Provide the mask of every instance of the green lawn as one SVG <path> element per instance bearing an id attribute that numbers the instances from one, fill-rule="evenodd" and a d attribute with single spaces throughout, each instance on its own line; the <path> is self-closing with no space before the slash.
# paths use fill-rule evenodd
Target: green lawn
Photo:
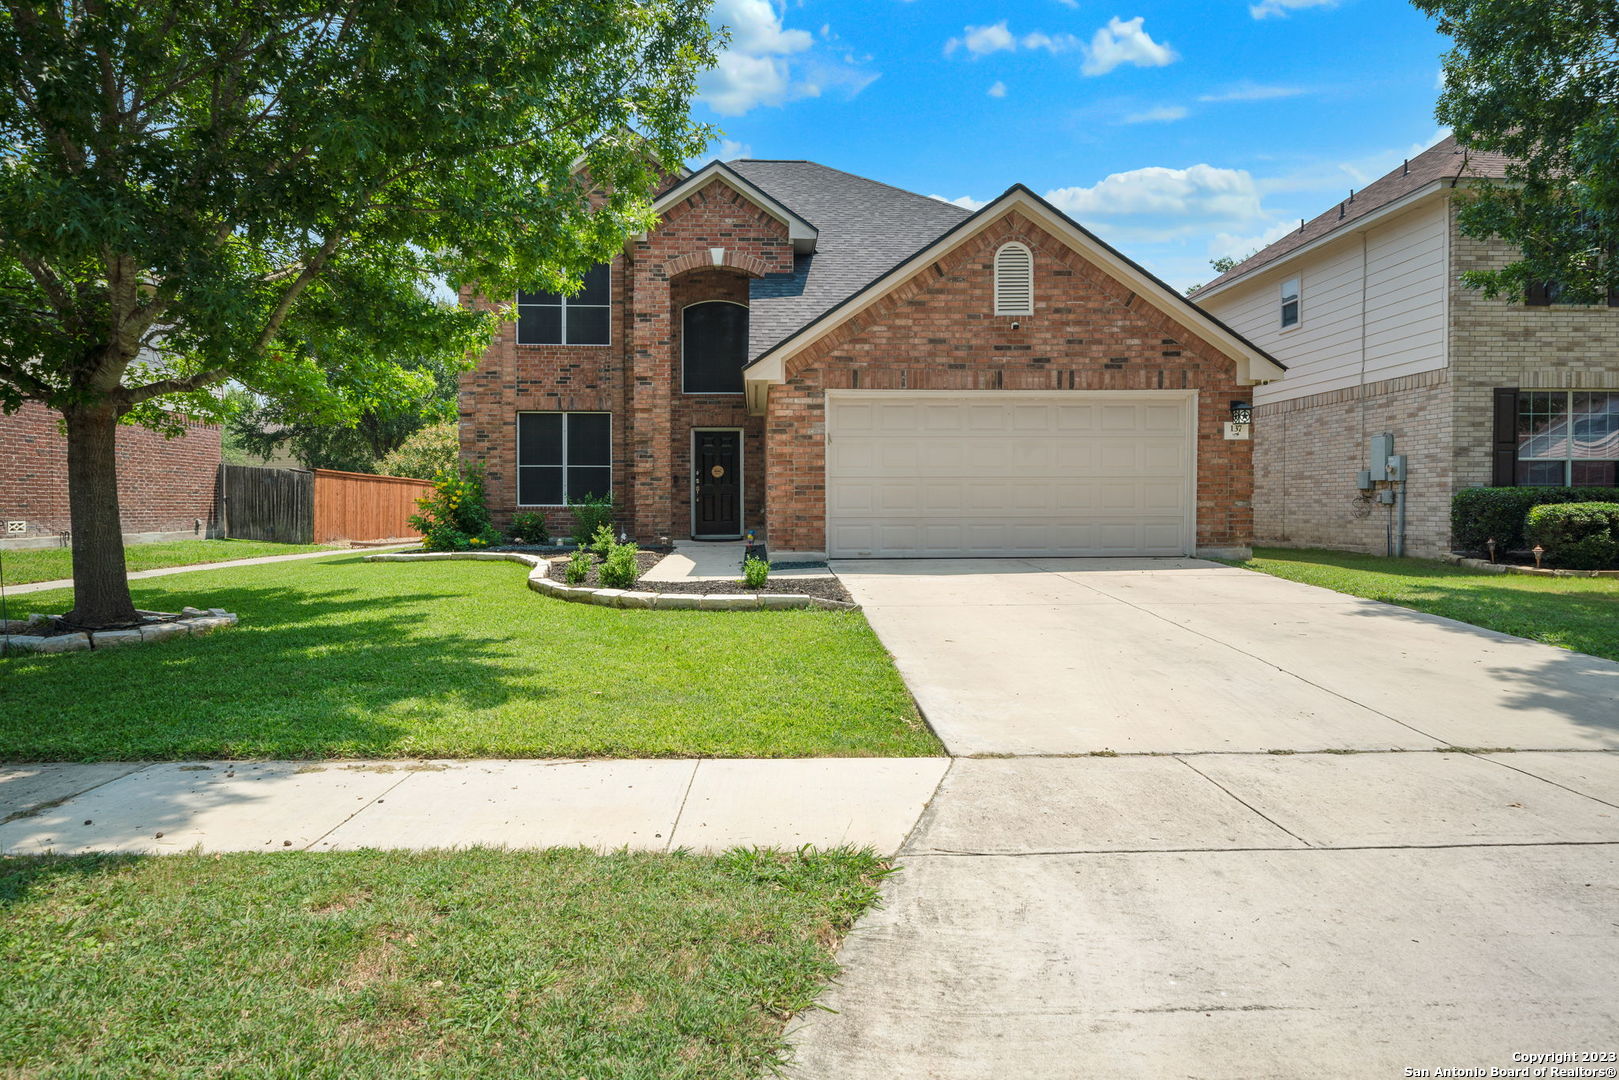
<path id="1" fill-rule="evenodd" d="M 584 1080 L 749 1080 L 780 1062 L 784 1021 L 810 1003 L 836 969 L 831 950 L 855 918 L 874 901 L 885 866 L 867 852 L 596 855 L 576 849 L 524 852 L 475 849 L 440 853 L 372 852 L 0 859 L 0 1075 L 44 1078 L 295 1077 L 305 1080 L 371 1077 Z"/>
<path id="2" fill-rule="evenodd" d="M 1320 550 L 1260 548 L 1252 559 L 1235 565 L 1353 595 L 1386 602 L 1601 657 L 1619 661 L 1619 579 L 1566 578 L 1477 572 L 1432 560 L 1409 558 L 1402 559 Z"/>
<path id="3" fill-rule="evenodd" d="M 357 553 L 326 558 L 184 574 L 133 582 L 137 605 L 156 610 L 221 607 L 240 614 L 241 625 L 209 635 L 118 651 L 0 658 L 0 760 L 93 760 L 233 757 L 890 756 L 942 753 L 862 614 L 830 611 L 636 611 L 572 604 L 535 594 L 525 587 L 526 566 L 503 562 L 365 563 Z M 11 613 L 66 610 L 71 598 L 64 590 L 13 597 Z"/>
<path id="4" fill-rule="evenodd" d="M 126 547 L 126 564 L 128 572 L 258 557 L 328 550 L 332 545 L 299 545 L 238 540 L 186 540 L 160 543 L 133 544 Z M 10 585 L 72 578 L 71 550 L 64 548 L 8 550 L 0 554 L 3 564 L 5 584 Z"/>

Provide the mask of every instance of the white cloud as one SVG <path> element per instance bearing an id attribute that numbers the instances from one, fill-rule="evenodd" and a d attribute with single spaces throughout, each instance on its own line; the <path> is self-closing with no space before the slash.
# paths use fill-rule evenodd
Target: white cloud
<path id="1" fill-rule="evenodd" d="M 1260 0 L 1260 2 L 1249 7 L 1250 13 L 1254 19 L 1263 19 L 1269 17 L 1286 17 L 1291 11 L 1317 7 L 1335 7 L 1337 0 Z"/>
<path id="2" fill-rule="evenodd" d="M 987 89 L 986 93 L 990 96 L 996 98 L 1004 98 L 1008 92 L 1004 81 L 996 81 Z"/>
<path id="3" fill-rule="evenodd" d="M 783 9 L 771 0 L 716 0 L 709 16 L 711 24 L 728 28 L 732 39 L 714 67 L 699 78 L 700 99 L 720 115 L 740 115 L 758 106 L 776 106 L 793 99 L 816 96 L 833 87 L 853 97 L 878 76 L 863 69 L 852 56 L 826 57 L 813 50 L 815 39 L 809 31 L 784 26 Z M 821 28 L 823 38 L 835 39 L 828 25 Z"/>
<path id="4" fill-rule="evenodd" d="M 955 205 L 971 211 L 975 211 L 988 204 L 988 200 L 979 200 L 966 195 L 952 199 L 944 196 L 935 194 L 928 197 Z"/>
<path id="5" fill-rule="evenodd" d="M 1052 36 L 1040 31 L 1035 31 L 1024 36 L 1021 43 L 1024 49 L 1043 49 L 1055 54 L 1083 49 L 1083 42 L 1074 35 L 1065 33 Z"/>
<path id="6" fill-rule="evenodd" d="M 1306 92 L 1303 88 L 1284 86 L 1271 86 L 1242 82 L 1226 90 L 1200 95 L 1198 101 L 1209 103 L 1242 102 L 1278 99 L 1301 95 Z"/>
<path id="7" fill-rule="evenodd" d="M 1110 175 L 1090 187 L 1069 187 L 1048 191 L 1045 197 L 1064 212 L 1123 239 L 1163 241 L 1223 227 L 1230 232 L 1265 221 L 1258 187 L 1249 172 L 1198 164 L 1182 169 L 1153 166 Z"/>
<path id="8" fill-rule="evenodd" d="M 1090 77 L 1105 74 L 1124 64 L 1145 67 L 1165 66 L 1179 59 L 1178 54 L 1167 44 L 1153 41 L 1143 28 L 1144 18 L 1139 16 L 1127 21 L 1114 16 L 1104 27 L 1097 30 L 1090 44 L 1086 49 L 1082 72 Z"/>
<path id="9" fill-rule="evenodd" d="M 1177 121 L 1186 118 L 1189 114 L 1189 110 L 1182 106 L 1160 106 L 1126 115 L 1119 122 L 1123 124 L 1164 123 Z"/>
<path id="10" fill-rule="evenodd" d="M 1298 227 L 1293 220 L 1280 222 L 1258 233 L 1239 235 L 1219 231 L 1209 242 L 1207 252 L 1209 258 L 1232 257 L 1240 260 L 1291 233 Z"/>
<path id="11" fill-rule="evenodd" d="M 944 48 L 945 55 L 950 55 L 963 46 L 974 57 L 989 55 L 999 51 L 1013 51 L 1016 47 L 1016 40 L 1009 30 L 1006 19 L 995 24 L 984 26 L 966 26 L 962 37 L 949 39 Z"/>
<path id="12" fill-rule="evenodd" d="M 722 139 L 716 150 L 716 156 L 723 161 L 730 161 L 740 159 L 747 159 L 753 157 L 751 145 L 730 139 Z"/>

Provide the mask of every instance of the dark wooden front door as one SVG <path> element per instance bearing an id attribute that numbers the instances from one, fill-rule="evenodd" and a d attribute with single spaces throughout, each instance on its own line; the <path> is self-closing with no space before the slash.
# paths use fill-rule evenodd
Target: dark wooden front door
<path id="1" fill-rule="evenodd" d="M 742 531 L 741 432 L 729 430 L 695 432 L 694 461 L 694 484 L 695 515 L 693 535 L 699 537 L 737 537 Z"/>

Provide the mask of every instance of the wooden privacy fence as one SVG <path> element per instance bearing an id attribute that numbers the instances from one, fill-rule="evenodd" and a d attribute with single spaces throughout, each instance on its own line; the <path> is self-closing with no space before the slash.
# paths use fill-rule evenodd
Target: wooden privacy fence
<path id="1" fill-rule="evenodd" d="M 416 501 L 432 490 L 432 482 L 424 480 L 328 470 L 314 470 L 314 542 L 341 540 L 366 540 L 419 536 L 418 532 L 409 525 L 408 518 L 418 512 Z"/>
<path id="2" fill-rule="evenodd" d="M 406 520 L 417 511 L 416 500 L 432 489 L 430 481 L 328 470 L 307 471 L 231 465 L 220 465 L 218 518 L 223 534 L 228 537 L 291 543 L 323 543 L 344 540 L 370 540 L 419 535 Z"/>
<path id="3" fill-rule="evenodd" d="M 226 537 L 288 543 L 311 543 L 314 531 L 314 478 L 308 471 L 222 464 L 219 468 L 219 504 L 217 515 L 220 530 Z"/>

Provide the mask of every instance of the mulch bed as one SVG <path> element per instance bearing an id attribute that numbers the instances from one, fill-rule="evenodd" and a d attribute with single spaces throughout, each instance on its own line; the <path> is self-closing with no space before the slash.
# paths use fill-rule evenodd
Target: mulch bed
<path id="1" fill-rule="evenodd" d="M 852 598 L 839 580 L 833 577 L 770 579 L 762 587 L 755 589 L 740 584 L 740 569 L 736 579 L 666 582 L 638 582 L 632 589 L 638 592 L 695 594 L 701 595 L 770 593 L 803 595 L 847 602 Z M 567 585 L 567 559 L 553 559 L 550 564 L 548 577 Z M 643 575 L 665 557 L 659 552 L 639 551 L 638 565 Z M 592 570 L 582 585 L 602 588 L 597 567 L 601 560 L 591 554 Z"/>

